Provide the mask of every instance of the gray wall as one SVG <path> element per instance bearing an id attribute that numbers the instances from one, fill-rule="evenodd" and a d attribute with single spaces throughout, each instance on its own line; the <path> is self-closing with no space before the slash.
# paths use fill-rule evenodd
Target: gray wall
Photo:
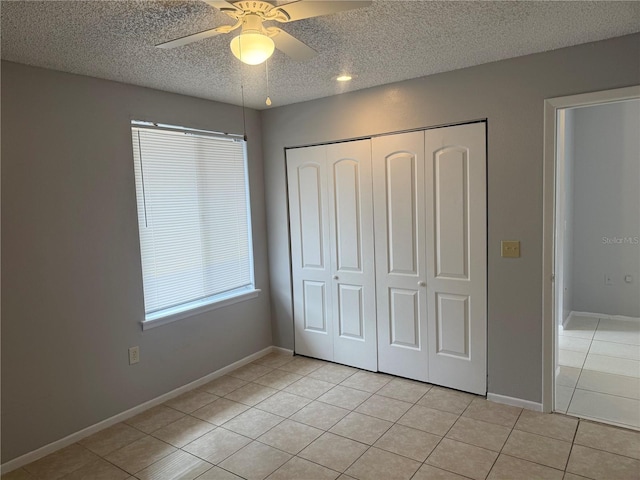
<path id="1" fill-rule="evenodd" d="M 574 109 L 574 153 L 575 157 L 573 266 L 574 292 L 573 311 L 640 317 L 640 239 L 640 100 Z M 605 274 L 612 276 L 613 285 L 605 285 L 604 278 Z M 634 283 L 625 283 L 624 275 L 633 275 Z"/>
<path id="2" fill-rule="evenodd" d="M 545 98 L 622 87 L 640 83 L 640 34 L 613 39 L 464 69 L 270 110 L 262 111 L 269 253 L 274 343 L 292 349 L 293 335 L 284 148 L 393 131 L 486 118 L 488 122 L 488 386 L 490 392 L 537 402 L 541 402 L 542 344 L 542 210 L 543 102 Z M 500 258 L 501 239 L 521 239 L 522 258 L 516 260 Z"/>
<path id="3" fill-rule="evenodd" d="M 272 344 L 268 281 L 261 128 L 258 112 L 247 110 L 248 145 L 256 283 L 264 292 L 257 298 L 180 321 L 143 332 L 139 323 L 144 317 L 130 120 L 141 119 L 213 130 L 242 133 L 242 111 L 239 107 L 86 77 L 2 62 L 2 388 L 2 463 L 188 383 Z M 129 367 L 127 348 L 139 344 L 142 362 Z"/>

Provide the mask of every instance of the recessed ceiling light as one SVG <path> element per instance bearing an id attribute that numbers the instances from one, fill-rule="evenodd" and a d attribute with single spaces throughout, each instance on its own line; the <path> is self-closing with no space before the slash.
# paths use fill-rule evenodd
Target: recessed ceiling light
<path id="1" fill-rule="evenodd" d="M 336 81 L 341 82 L 347 82 L 352 80 L 355 76 L 356 75 L 343 74 L 336 77 L 335 78 Z"/>

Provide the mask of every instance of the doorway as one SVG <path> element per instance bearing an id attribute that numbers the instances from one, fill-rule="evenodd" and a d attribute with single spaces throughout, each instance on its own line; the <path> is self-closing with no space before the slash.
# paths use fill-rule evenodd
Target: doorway
<path id="1" fill-rule="evenodd" d="M 625 89 L 547 100 L 545 106 L 544 289 L 544 338 L 543 407 L 545 411 L 554 411 L 640 430 L 640 301 L 639 297 L 640 251 L 639 239 L 640 221 L 640 87 L 630 87 Z"/>

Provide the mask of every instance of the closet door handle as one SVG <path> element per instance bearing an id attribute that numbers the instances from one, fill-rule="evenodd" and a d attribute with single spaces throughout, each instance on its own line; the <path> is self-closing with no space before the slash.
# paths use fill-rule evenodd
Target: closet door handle
<path id="1" fill-rule="evenodd" d="M 422 287 L 426 286 L 426 282 L 422 281 L 419 281 L 418 284 L 418 286 Z"/>
<path id="2" fill-rule="evenodd" d="M 336 280 L 340 279 L 339 278 L 338 275 L 333 275 L 333 279 Z"/>

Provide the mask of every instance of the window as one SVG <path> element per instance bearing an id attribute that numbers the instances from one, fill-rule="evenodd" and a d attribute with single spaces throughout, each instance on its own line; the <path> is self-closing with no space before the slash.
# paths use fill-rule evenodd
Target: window
<path id="1" fill-rule="evenodd" d="M 132 121 L 132 133 L 145 308 L 144 328 L 166 323 L 202 311 L 258 295 L 254 285 L 248 184 L 245 142 L 238 138 L 206 132 L 155 126 Z"/>

